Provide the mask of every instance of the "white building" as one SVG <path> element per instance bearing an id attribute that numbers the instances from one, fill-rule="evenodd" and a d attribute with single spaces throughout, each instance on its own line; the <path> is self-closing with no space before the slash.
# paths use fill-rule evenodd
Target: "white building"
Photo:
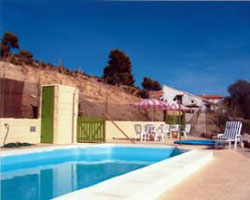
<path id="1" fill-rule="evenodd" d="M 177 103 L 175 99 L 176 95 L 183 95 L 182 100 L 182 104 L 189 107 L 193 110 L 196 110 L 201 107 L 203 111 L 204 110 L 206 109 L 206 104 L 201 97 L 192 94 L 187 92 L 175 89 L 165 85 L 163 87 L 163 94 L 162 98 L 165 102 L 166 101 L 171 104 L 173 103 Z"/>

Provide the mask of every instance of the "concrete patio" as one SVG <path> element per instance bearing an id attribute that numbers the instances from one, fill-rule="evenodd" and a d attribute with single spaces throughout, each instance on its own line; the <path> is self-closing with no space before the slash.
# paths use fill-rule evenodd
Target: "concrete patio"
<path id="1" fill-rule="evenodd" d="M 189 200 L 215 200 L 248 200 L 250 196 L 250 150 L 248 149 L 233 151 L 235 150 L 222 149 L 224 150 L 213 150 L 214 154 L 214 161 L 213 161 L 193 175 L 189 177 L 180 184 L 166 192 L 159 200 L 167 200 L 165 199 L 178 200 L 182 199 Z"/>

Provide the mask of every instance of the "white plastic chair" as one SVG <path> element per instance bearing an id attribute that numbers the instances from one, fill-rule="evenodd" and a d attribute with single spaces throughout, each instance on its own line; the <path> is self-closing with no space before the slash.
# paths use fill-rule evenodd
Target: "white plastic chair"
<path id="1" fill-rule="evenodd" d="M 151 132 L 153 132 L 154 126 L 153 124 L 146 124 L 144 127 L 144 128 L 141 133 L 141 141 L 145 140 L 148 141 L 149 141 Z"/>
<path id="2" fill-rule="evenodd" d="M 163 127 L 162 131 L 163 129 L 163 133 L 166 139 L 167 138 L 169 137 L 169 139 L 171 135 L 170 132 L 170 125 L 169 124 L 164 124 Z"/>
<path id="3" fill-rule="evenodd" d="M 155 141 L 156 141 L 159 137 L 161 141 L 164 141 L 164 137 L 163 126 L 162 125 L 158 127 L 155 127 L 153 131 L 155 132 L 154 142 Z"/>
<path id="4" fill-rule="evenodd" d="M 137 138 L 139 137 L 141 141 L 141 138 L 142 128 L 141 124 L 136 124 L 135 123 L 134 128 Z"/>
<path id="5" fill-rule="evenodd" d="M 144 126 L 144 129 L 143 129 L 141 124 L 136 124 L 134 125 L 134 129 L 136 133 L 137 138 L 139 135 L 140 141 L 147 140 L 145 141 L 149 140 L 149 134 L 151 130 L 150 127 L 152 126 L 148 124 Z"/>
<path id="6" fill-rule="evenodd" d="M 190 135 L 191 128 L 191 124 L 186 124 L 185 126 L 185 130 L 182 131 L 183 134 L 185 139 L 186 139 L 187 135 Z"/>

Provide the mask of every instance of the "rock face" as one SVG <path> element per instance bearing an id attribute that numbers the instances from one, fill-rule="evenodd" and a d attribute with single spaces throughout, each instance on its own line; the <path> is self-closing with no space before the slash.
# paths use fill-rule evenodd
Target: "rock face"
<path id="1" fill-rule="evenodd" d="M 39 106 L 40 90 L 41 85 L 58 84 L 66 85 L 75 87 L 79 89 L 79 114 L 89 116 L 102 116 L 106 111 L 107 106 L 107 112 L 110 117 L 115 120 L 152 120 L 152 110 L 142 110 L 140 111 L 131 105 L 140 100 L 139 98 L 131 94 L 124 88 L 117 86 L 111 86 L 101 82 L 98 82 L 97 78 L 90 77 L 82 75 L 73 76 L 67 75 L 54 71 L 26 66 L 15 65 L 6 62 L 0 61 L 0 74 L 1 78 L 6 78 L 25 82 L 22 97 L 22 117 L 27 118 L 33 118 L 33 107 Z M 155 117 L 156 120 L 163 120 L 162 111 L 157 111 Z"/>

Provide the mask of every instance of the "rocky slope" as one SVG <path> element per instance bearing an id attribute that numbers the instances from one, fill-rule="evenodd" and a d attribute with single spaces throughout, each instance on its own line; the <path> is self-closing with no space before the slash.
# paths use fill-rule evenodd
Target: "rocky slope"
<path id="1" fill-rule="evenodd" d="M 151 120 L 152 116 L 152 111 L 141 110 L 140 112 L 131 105 L 140 99 L 128 92 L 128 90 L 121 87 L 108 85 L 99 81 L 95 78 L 82 75 L 66 75 L 55 71 L 26 66 L 15 65 L 6 62 L 0 61 L 0 74 L 1 78 L 6 78 L 25 82 L 22 98 L 22 116 L 28 118 L 32 118 L 32 105 L 36 107 L 39 103 L 40 89 L 40 85 L 55 84 L 61 84 L 75 87 L 79 89 L 79 115 L 100 116 L 105 113 L 106 105 L 106 94 L 108 97 L 108 115 L 115 120 Z M 161 120 L 162 118 L 162 112 L 157 111 L 156 114 L 156 119 Z"/>

